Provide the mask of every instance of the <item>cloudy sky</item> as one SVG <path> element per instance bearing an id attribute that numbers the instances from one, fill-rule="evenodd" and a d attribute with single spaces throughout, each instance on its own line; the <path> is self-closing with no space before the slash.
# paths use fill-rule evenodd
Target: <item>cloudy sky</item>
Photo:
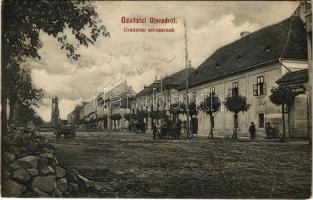
<path id="1" fill-rule="evenodd" d="M 111 38 L 100 38 L 95 45 L 88 48 L 83 47 L 78 50 L 82 57 L 77 61 L 69 61 L 64 52 L 60 50 L 60 44 L 55 40 L 42 32 L 41 36 L 44 46 L 39 52 L 42 58 L 41 62 L 31 62 L 33 80 L 36 87 L 44 89 L 47 95 L 41 106 L 37 111 L 44 120 L 49 121 L 51 116 L 51 97 L 57 95 L 60 100 L 60 110 L 61 118 L 66 119 L 66 115 L 73 110 L 76 105 L 83 101 L 88 101 L 95 97 L 97 92 L 110 89 L 119 83 L 126 80 L 129 85 L 137 92 L 150 83 L 157 77 L 168 75 L 184 68 L 185 63 L 184 38 L 184 28 L 182 20 L 185 16 L 187 23 L 188 49 L 192 67 L 196 68 L 218 48 L 238 39 L 242 31 L 254 31 L 266 26 L 276 23 L 290 16 L 299 4 L 291 1 L 281 2 L 229 2 L 202 2 L 162 2 L 127 2 L 97 1 L 95 3 L 100 17 L 110 33 Z M 136 24 L 125 25 L 121 23 L 121 16 L 136 17 L 154 17 L 158 18 L 175 17 L 179 23 L 166 25 Z M 125 26 L 132 28 L 175 28 L 175 33 L 130 33 L 123 30 Z"/>

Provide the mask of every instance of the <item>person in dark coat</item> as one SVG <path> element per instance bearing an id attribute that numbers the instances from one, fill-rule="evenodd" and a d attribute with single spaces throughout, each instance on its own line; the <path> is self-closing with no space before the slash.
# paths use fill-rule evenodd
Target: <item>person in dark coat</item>
<path id="1" fill-rule="evenodd" d="M 255 139 L 256 137 L 256 130 L 254 122 L 251 122 L 251 124 L 249 128 L 250 138 L 251 139 Z"/>
<path id="2" fill-rule="evenodd" d="M 270 139 L 272 137 L 272 133 L 270 132 L 272 132 L 272 128 L 269 122 L 266 122 L 265 127 L 266 138 L 264 139 Z"/>
<path id="3" fill-rule="evenodd" d="M 180 137 L 182 126 L 182 122 L 179 118 L 176 123 L 176 139 L 180 139 Z"/>
<path id="4" fill-rule="evenodd" d="M 155 124 L 156 123 L 152 123 L 153 139 L 156 140 L 157 138 L 157 131 L 158 133 L 157 128 Z"/>

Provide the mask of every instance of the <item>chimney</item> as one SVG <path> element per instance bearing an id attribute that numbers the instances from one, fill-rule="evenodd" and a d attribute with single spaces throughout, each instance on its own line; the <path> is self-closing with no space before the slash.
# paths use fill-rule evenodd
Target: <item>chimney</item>
<path id="1" fill-rule="evenodd" d="M 306 16 L 310 14 L 311 12 L 311 5 L 308 3 L 304 1 L 301 1 L 300 4 L 295 11 L 294 10 L 293 16 L 297 16 L 300 17 L 303 21 L 304 23 L 305 21 Z"/>
<path id="2" fill-rule="evenodd" d="M 242 38 L 250 34 L 250 32 L 246 31 L 244 31 L 240 33 L 240 38 Z"/>

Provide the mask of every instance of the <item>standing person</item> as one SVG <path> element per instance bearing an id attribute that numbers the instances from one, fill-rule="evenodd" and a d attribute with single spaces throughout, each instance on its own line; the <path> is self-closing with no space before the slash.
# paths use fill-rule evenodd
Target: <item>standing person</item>
<path id="1" fill-rule="evenodd" d="M 176 123 L 176 139 L 180 139 L 180 137 L 182 126 L 182 122 L 179 118 Z"/>
<path id="2" fill-rule="evenodd" d="M 251 124 L 249 128 L 250 138 L 251 139 L 255 139 L 256 137 L 256 130 L 254 122 L 251 122 Z"/>
<path id="3" fill-rule="evenodd" d="M 272 136 L 271 132 L 272 130 L 270 123 L 271 122 L 266 122 L 265 128 L 266 138 L 264 139 L 270 139 Z"/>
<path id="4" fill-rule="evenodd" d="M 183 127 L 184 133 L 187 133 L 187 125 L 186 121 L 183 121 Z"/>
<path id="5" fill-rule="evenodd" d="M 157 138 L 157 128 L 154 122 L 152 124 L 153 138 L 153 140 L 156 140 Z"/>

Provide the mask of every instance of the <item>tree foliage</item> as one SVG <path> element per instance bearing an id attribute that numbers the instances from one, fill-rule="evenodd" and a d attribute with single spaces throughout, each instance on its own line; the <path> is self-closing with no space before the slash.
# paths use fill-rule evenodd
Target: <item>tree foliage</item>
<path id="1" fill-rule="evenodd" d="M 118 113 L 113 114 L 111 116 L 111 120 L 120 120 L 122 117 L 122 115 Z"/>
<path id="2" fill-rule="evenodd" d="M 199 107 L 201 111 L 208 113 L 210 117 L 210 130 L 208 138 L 213 138 L 214 124 L 215 124 L 214 121 L 213 113 L 218 112 L 220 109 L 221 105 L 221 101 L 218 96 L 217 97 L 214 93 L 210 93 L 204 100 L 205 101 L 201 102 Z"/>
<path id="3" fill-rule="evenodd" d="M 38 89 L 33 86 L 31 78 L 30 70 L 29 69 L 21 68 L 13 78 L 17 79 L 13 81 L 9 88 L 9 96 L 10 102 L 14 100 L 16 103 L 25 105 L 26 106 L 34 106 L 38 107 L 38 106 L 42 99 L 44 95 L 44 91 L 42 89 Z"/>
<path id="4" fill-rule="evenodd" d="M 247 98 L 243 96 L 237 95 L 233 96 L 227 96 L 224 103 L 226 110 L 230 112 L 234 113 L 234 125 L 233 138 L 235 139 L 239 138 L 237 137 L 238 121 L 238 113 L 241 112 L 247 112 L 251 105 L 247 103 Z"/>
<path id="5" fill-rule="evenodd" d="M 237 95 L 235 96 L 227 96 L 224 103 L 225 107 L 227 111 L 232 112 L 235 114 L 238 114 L 240 112 L 247 112 L 251 105 L 247 103 L 247 98 L 243 96 Z"/>
<path id="6" fill-rule="evenodd" d="M 79 0 L 77 1 L 66 0 L 58 1 L 51 1 L 45 0 L 39 1 L 27 0 L 23 1 L 13 0 L 4 0 L 2 3 L 2 36 L 1 40 L 2 44 L 2 86 L 1 90 L 2 116 L 2 130 L 6 130 L 6 114 L 7 100 L 11 94 L 27 97 L 31 96 L 35 98 L 27 98 L 22 100 L 24 105 L 35 105 L 43 94 L 42 91 L 34 88 L 31 90 L 22 89 L 18 87 L 21 84 L 19 74 L 21 69 L 20 67 L 27 57 L 38 61 L 41 58 L 38 51 L 43 45 L 39 34 L 43 32 L 56 39 L 60 43 L 60 47 L 66 54 L 68 58 L 76 60 L 81 56 L 76 52 L 81 45 L 87 47 L 95 42 L 99 36 L 109 36 L 109 35 L 98 16 L 95 5 L 92 2 Z M 31 81 L 27 81 L 27 84 L 31 84 Z"/>
<path id="7" fill-rule="evenodd" d="M 138 121 L 143 121 L 145 117 L 146 119 L 148 116 L 148 112 L 144 110 L 137 110 L 137 113 L 135 115 L 135 119 Z"/>
<path id="8" fill-rule="evenodd" d="M 131 113 L 128 113 L 124 114 L 124 116 L 125 120 L 130 121 L 132 118 L 132 114 Z"/>
<path id="9" fill-rule="evenodd" d="M 40 127 L 44 125 L 45 123 L 43 119 L 39 116 L 35 114 L 33 117 L 33 120 L 32 120 L 34 124 L 36 127 Z"/>
<path id="10" fill-rule="evenodd" d="M 164 118 L 166 115 L 166 111 L 164 110 L 151 110 L 149 114 L 149 116 L 153 119 L 164 119 Z"/>
<path id="11" fill-rule="evenodd" d="M 27 126 L 27 123 L 33 120 L 35 115 L 35 113 L 34 109 L 28 106 L 21 104 L 19 106 L 18 104 L 16 111 L 17 111 L 16 116 L 16 124 L 19 126 Z"/>
<path id="12" fill-rule="evenodd" d="M 169 113 L 170 111 L 170 113 L 175 115 L 176 113 L 176 115 L 179 114 L 186 114 L 186 104 L 182 102 L 176 102 L 178 103 L 174 103 L 170 105 Z"/>
<path id="13" fill-rule="evenodd" d="M 213 94 L 208 95 L 206 98 L 205 98 L 203 102 L 200 103 L 199 109 L 208 114 L 213 114 L 211 113 L 218 112 L 220 109 L 221 105 L 221 101 L 219 97 Z"/>
<path id="14" fill-rule="evenodd" d="M 199 114 L 198 113 L 198 111 L 197 106 L 195 102 L 191 102 L 188 107 L 190 117 L 191 116 Z"/>
<path id="15" fill-rule="evenodd" d="M 278 87 L 271 89 L 271 94 L 269 97 L 270 101 L 276 105 L 280 105 L 282 109 L 281 108 L 282 114 L 283 133 L 281 140 L 285 140 L 286 139 L 286 135 L 285 118 L 285 106 L 290 106 L 294 100 L 296 95 L 297 94 L 290 89 L 292 88 L 286 87 Z"/>
<path id="16" fill-rule="evenodd" d="M 87 1 L 72 1 L 68 0 L 58 1 L 46 1 L 48 0 L 39 1 L 25 0 L 27 1 L 6 0 L 2 2 L 3 18 L 2 25 L 3 35 L 3 42 L 4 54 L 3 58 L 6 66 L 9 63 L 17 63 L 27 57 L 36 58 L 40 59 L 40 57 L 37 50 L 43 46 L 39 36 L 41 31 L 57 39 L 57 40 L 61 45 L 61 49 L 65 50 L 69 58 L 78 59 L 80 55 L 76 53 L 78 47 L 81 45 L 87 46 L 94 43 L 97 39 L 99 35 L 105 35 L 106 31 L 105 26 L 101 25 L 101 21 L 98 17 L 94 4 Z M 66 29 L 70 30 L 74 37 L 78 42 L 78 44 L 73 44 L 64 33 Z M 89 32 L 84 31 L 84 29 L 89 30 Z"/>
<path id="17" fill-rule="evenodd" d="M 281 105 L 286 104 L 284 105 L 289 105 L 293 102 L 296 95 L 289 87 L 278 87 L 271 89 L 271 95 L 269 97 L 270 101 L 276 105 Z"/>
<path id="18" fill-rule="evenodd" d="M 75 124 L 79 124 L 80 122 L 80 112 L 83 107 L 83 105 L 76 105 L 74 109 L 74 122 Z"/>
<path id="19" fill-rule="evenodd" d="M 10 109 L 9 116 L 9 123 L 13 123 L 16 122 L 16 115 L 15 110 L 16 112 L 16 107 L 19 106 L 23 105 L 29 107 L 34 107 L 32 106 L 38 107 L 41 101 L 44 96 L 44 93 L 42 89 L 38 89 L 33 86 L 31 78 L 30 70 L 27 68 L 21 68 L 12 78 L 10 85 L 9 83 L 8 92 L 8 96 Z"/>

